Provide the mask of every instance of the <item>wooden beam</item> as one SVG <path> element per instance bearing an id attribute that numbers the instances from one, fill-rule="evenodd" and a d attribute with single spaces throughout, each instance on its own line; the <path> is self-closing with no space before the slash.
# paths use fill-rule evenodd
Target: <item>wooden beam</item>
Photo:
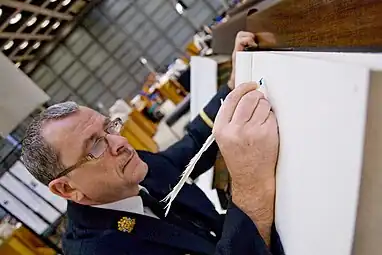
<path id="1" fill-rule="evenodd" d="M 22 10 L 40 14 L 60 19 L 68 20 L 72 20 L 73 16 L 71 15 L 55 11 L 54 11 L 44 8 L 34 5 L 23 2 L 8 0 L 1 0 L 0 3 L 5 6 L 21 9 Z"/>
<path id="2" fill-rule="evenodd" d="M 34 40 L 51 40 L 55 37 L 51 35 L 37 35 L 22 33 L 1 32 L 0 32 L 0 39 L 6 39 L 11 38 L 15 39 Z"/>
<path id="3" fill-rule="evenodd" d="M 269 48 L 314 48 L 318 47 L 329 50 L 333 50 L 333 48 L 350 49 L 357 47 L 367 47 L 371 49 L 375 47 L 382 47 L 382 20 L 380 16 L 382 12 L 382 1 L 378 0 L 358 1 L 360 0 L 333 0 L 329 1 L 313 0 L 284 0 L 269 8 L 249 16 L 246 21 L 247 26 L 245 30 L 255 33 L 257 37 L 259 47 L 264 49 Z"/>

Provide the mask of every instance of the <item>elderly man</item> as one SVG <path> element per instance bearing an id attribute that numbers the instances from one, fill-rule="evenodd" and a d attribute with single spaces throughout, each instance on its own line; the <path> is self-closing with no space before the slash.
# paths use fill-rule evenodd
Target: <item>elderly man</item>
<path id="1" fill-rule="evenodd" d="M 27 168 L 37 179 L 48 186 L 52 192 L 68 200 L 68 228 L 63 241 L 65 254 L 72 255 L 107 255 L 128 254 L 137 255 L 150 254 L 154 255 L 189 254 L 283 254 L 282 246 L 273 227 L 275 184 L 274 172 L 278 151 L 278 133 L 276 120 L 269 103 L 256 88 L 257 84 L 244 84 L 232 91 L 234 72 L 228 86 L 224 86 L 204 109 L 203 113 L 192 122 L 185 137 L 165 151 L 156 154 L 134 150 L 125 138 L 119 135 L 122 123 L 118 120 L 112 120 L 91 109 L 69 102 L 51 106 L 32 122 L 24 140 L 22 157 Z M 178 181 L 180 175 L 191 158 L 196 154 L 213 130 L 217 142 L 203 156 L 191 176 L 195 179 L 213 165 L 219 147 L 232 177 L 232 202 L 226 215 L 219 215 L 204 193 L 194 184 L 186 184 L 176 198 L 168 216 L 164 217 L 163 205 L 160 201 Z M 254 45 L 254 34 L 242 32 L 237 35 L 235 51 L 243 50 L 246 45 Z M 219 99 L 225 99 L 222 107 Z"/>

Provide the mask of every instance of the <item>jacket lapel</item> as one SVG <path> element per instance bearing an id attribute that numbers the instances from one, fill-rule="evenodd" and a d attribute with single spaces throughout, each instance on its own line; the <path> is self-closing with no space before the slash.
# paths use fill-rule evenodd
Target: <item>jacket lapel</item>
<path id="1" fill-rule="evenodd" d="M 188 231 L 161 220 L 146 216 L 132 213 L 80 205 L 69 201 L 68 208 L 68 216 L 75 224 L 90 229 L 97 229 L 101 230 L 106 229 L 113 229 L 119 231 L 124 234 L 140 238 L 141 239 L 160 244 L 168 245 L 179 249 L 200 254 L 213 254 L 215 249 L 214 244 Z"/>

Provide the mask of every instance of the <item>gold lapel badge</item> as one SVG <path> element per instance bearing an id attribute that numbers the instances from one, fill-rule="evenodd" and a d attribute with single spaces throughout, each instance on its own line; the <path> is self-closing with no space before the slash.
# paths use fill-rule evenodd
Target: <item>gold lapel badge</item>
<path id="1" fill-rule="evenodd" d="M 136 224 L 136 220 L 131 218 L 126 217 L 122 217 L 118 222 L 118 229 L 119 231 L 131 233 L 134 228 L 135 224 Z"/>

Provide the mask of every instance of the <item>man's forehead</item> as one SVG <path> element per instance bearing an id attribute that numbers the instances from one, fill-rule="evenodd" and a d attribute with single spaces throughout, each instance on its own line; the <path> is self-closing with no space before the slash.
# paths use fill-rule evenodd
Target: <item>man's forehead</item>
<path id="1" fill-rule="evenodd" d="M 78 111 L 62 118 L 58 119 L 50 120 L 44 123 L 42 129 L 42 136 L 49 142 L 54 144 L 63 140 L 76 138 L 78 136 L 84 135 L 88 132 L 92 132 L 92 129 L 98 128 L 99 124 L 103 122 L 104 117 L 97 112 L 87 107 L 80 106 Z"/>

